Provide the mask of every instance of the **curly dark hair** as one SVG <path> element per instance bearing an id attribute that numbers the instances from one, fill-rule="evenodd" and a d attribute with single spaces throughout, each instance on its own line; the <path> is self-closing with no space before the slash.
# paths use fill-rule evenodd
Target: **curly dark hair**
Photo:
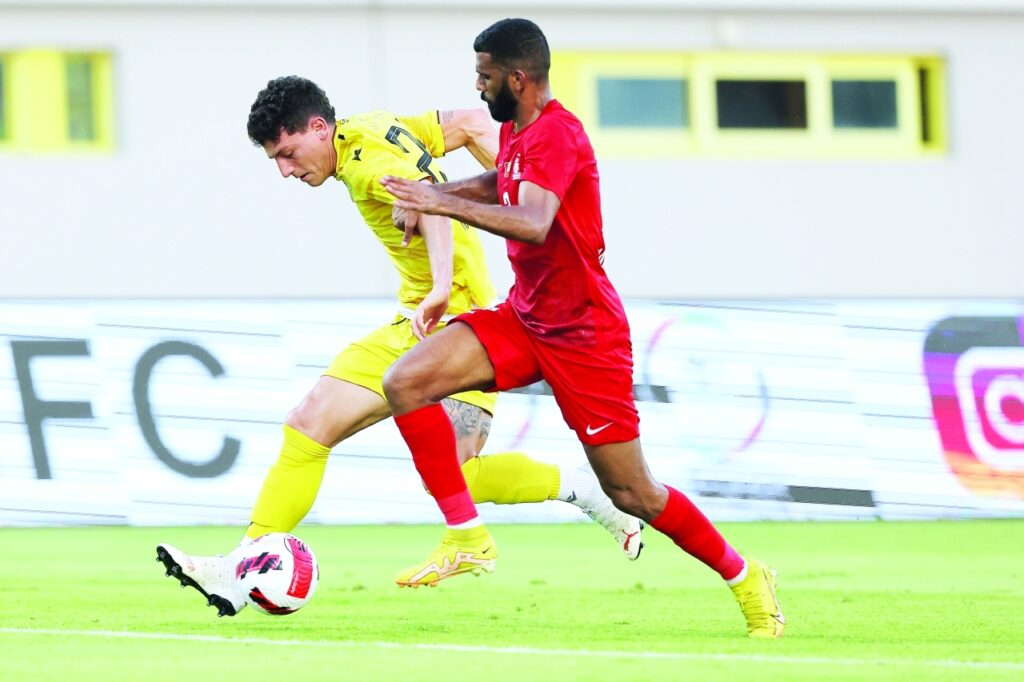
<path id="1" fill-rule="evenodd" d="M 305 131 L 310 117 L 319 115 L 329 122 L 335 122 L 335 111 L 323 90 L 310 80 L 292 75 L 277 78 L 269 81 L 266 88 L 259 92 L 255 101 L 251 107 L 247 128 L 249 138 L 257 146 L 275 142 L 279 139 L 283 131 L 290 134 Z"/>
<path id="2" fill-rule="evenodd" d="M 547 82 L 550 65 L 550 53 L 548 43 L 541 29 L 530 20 L 518 18 L 507 18 L 497 22 L 482 31 L 475 39 L 473 47 L 476 52 L 490 54 L 493 63 L 506 71 L 521 69 L 531 78 L 540 82 Z"/>

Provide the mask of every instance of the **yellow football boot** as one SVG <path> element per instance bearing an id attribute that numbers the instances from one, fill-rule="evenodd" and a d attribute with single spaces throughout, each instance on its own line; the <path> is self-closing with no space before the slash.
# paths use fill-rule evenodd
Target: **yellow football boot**
<path id="1" fill-rule="evenodd" d="M 759 560 L 747 560 L 747 575 L 743 581 L 730 587 L 745 617 L 749 636 L 753 638 L 778 638 L 782 636 L 785 624 L 785 620 L 776 596 L 776 572 Z"/>
<path id="2" fill-rule="evenodd" d="M 448 529 L 439 544 L 424 562 L 411 567 L 399 573 L 395 580 L 398 585 L 404 587 L 418 587 L 424 585 L 435 587 L 441 580 L 466 573 L 479 575 L 483 572 L 493 572 L 497 555 L 497 548 L 493 538 L 482 524 L 473 528 L 461 530 Z"/>

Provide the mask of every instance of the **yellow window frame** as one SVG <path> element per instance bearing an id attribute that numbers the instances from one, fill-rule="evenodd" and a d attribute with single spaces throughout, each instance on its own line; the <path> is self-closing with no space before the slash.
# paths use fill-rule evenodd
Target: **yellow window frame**
<path id="1" fill-rule="evenodd" d="M 685 55 L 673 53 L 614 53 L 560 53 L 552 58 L 551 80 L 557 89 L 555 96 L 583 119 L 592 143 L 605 154 L 615 156 L 628 156 L 640 151 L 644 157 L 673 157 L 692 153 L 694 146 L 693 132 L 694 114 L 692 92 L 690 59 Z M 614 128 L 598 126 L 598 81 L 600 77 L 649 79 L 654 78 L 676 78 L 686 80 L 690 91 L 687 104 L 689 127 L 672 127 Z"/>
<path id="2" fill-rule="evenodd" d="M 829 148 L 833 155 L 840 156 L 860 155 L 877 157 L 896 156 L 908 156 L 920 152 L 922 147 L 917 80 L 917 74 L 912 61 L 906 58 L 870 56 L 866 57 L 829 57 L 824 60 L 826 71 L 828 92 L 823 101 L 818 103 L 830 126 Z M 896 127 L 889 129 L 838 128 L 833 125 L 831 86 L 833 80 L 892 81 L 896 86 Z"/>
<path id="3" fill-rule="evenodd" d="M 928 121 L 928 139 L 921 142 L 925 152 L 937 154 L 945 153 L 948 149 L 947 108 L 946 71 L 945 62 L 942 58 L 932 56 L 913 58 L 913 65 L 919 77 L 925 76 L 924 85 L 919 81 L 918 93 L 922 105 L 927 109 Z"/>
<path id="4" fill-rule="evenodd" d="M 718 156 L 803 156 L 812 154 L 820 146 L 824 132 L 820 110 L 812 104 L 820 98 L 823 82 L 819 65 L 798 55 L 784 55 L 749 53 L 716 53 L 701 55 L 695 58 L 693 96 L 699 112 L 696 129 L 700 151 Z M 784 81 L 797 80 L 805 82 L 807 126 L 803 128 L 781 129 L 719 129 L 716 84 L 717 80 L 738 80 Z"/>
<path id="5" fill-rule="evenodd" d="M 50 49 L 30 49 L 9 53 L 7 57 L 8 71 L 8 121 L 10 128 L 5 149 L 35 153 L 98 152 L 109 152 L 114 150 L 114 129 L 112 59 L 109 53 L 54 50 Z M 67 66 L 71 58 L 87 60 L 91 68 L 91 86 L 93 138 L 88 140 L 73 140 L 70 135 Z"/>
<path id="6" fill-rule="evenodd" d="M 553 54 L 552 79 L 555 95 L 583 120 L 599 153 L 605 157 L 644 158 L 699 156 L 721 157 L 844 158 L 905 158 L 945 152 L 947 143 L 945 104 L 945 73 L 942 58 L 910 55 L 726 52 L 688 54 L 659 52 L 631 53 L 575 52 Z M 598 125 L 596 86 L 599 76 L 646 78 L 672 76 L 686 79 L 688 85 L 689 128 L 653 129 L 645 128 L 609 130 Z M 805 84 L 807 127 L 799 129 L 720 129 L 717 122 L 716 81 L 722 79 L 767 80 L 802 80 Z M 833 125 L 832 79 L 893 81 L 896 85 L 897 125 L 893 128 L 838 129 Z M 922 139 L 922 106 L 928 114 L 928 140 Z"/>
<path id="7" fill-rule="evenodd" d="M 10 144 L 12 133 L 11 128 L 10 105 L 10 67 L 7 53 L 0 52 L 0 150 L 7 148 Z"/>

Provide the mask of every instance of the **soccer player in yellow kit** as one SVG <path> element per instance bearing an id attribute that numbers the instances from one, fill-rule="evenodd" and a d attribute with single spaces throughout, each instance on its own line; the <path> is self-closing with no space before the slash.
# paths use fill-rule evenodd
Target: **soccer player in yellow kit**
<path id="1" fill-rule="evenodd" d="M 408 118 L 380 110 L 335 120 L 335 112 L 323 90 L 307 79 L 290 76 L 271 80 L 252 106 L 247 126 L 250 139 L 267 153 L 285 178 L 294 177 L 316 188 L 332 177 L 344 183 L 365 222 L 387 252 L 401 277 L 398 315 L 379 328 L 341 351 L 312 389 L 285 418 L 283 449 L 265 479 L 240 548 L 266 532 L 289 532 L 307 515 L 318 493 L 331 449 L 353 434 L 392 415 L 381 386 L 386 369 L 417 342 L 456 315 L 497 302 L 475 228 L 438 216 L 419 216 L 418 233 L 406 244 L 404 230 L 395 227 L 394 198 L 378 181 L 387 174 L 436 184 L 447 181 L 435 160 L 454 149 L 465 148 L 487 169 L 494 168 L 498 136 L 485 110 L 432 111 Z M 639 556 L 641 523 L 613 506 L 589 468 L 566 469 L 514 452 L 478 456 L 489 432 L 497 394 L 472 391 L 447 397 L 443 403 L 455 430 L 459 462 L 474 501 L 504 504 L 560 500 L 574 504 L 609 530 L 629 560 Z M 221 615 L 235 615 L 247 602 L 234 583 L 235 551 L 219 556 L 192 556 L 167 543 L 157 546 L 157 556 L 171 576 L 200 591 Z"/>

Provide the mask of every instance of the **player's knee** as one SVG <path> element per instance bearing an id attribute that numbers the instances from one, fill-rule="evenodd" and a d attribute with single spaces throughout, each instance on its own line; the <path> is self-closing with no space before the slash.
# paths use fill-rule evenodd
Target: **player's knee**
<path id="1" fill-rule="evenodd" d="M 322 432 L 323 421 L 320 401 L 313 395 L 307 395 L 300 403 L 287 413 L 284 421 L 286 425 L 319 442 L 323 442 L 325 436 Z"/>
<path id="2" fill-rule="evenodd" d="M 395 370 L 394 365 L 385 372 L 382 381 L 382 387 L 387 401 L 393 404 L 393 401 L 401 395 L 403 379 L 401 372 Z"/>
<path id="3" fill-rule="evenodd" d="M 337 424 L 323 412 L 314 410 L 308 402 L 304 402 L 303 404 L 289 412 L 286 416 L 284 423 L 317 443 L 329 447 L 333 447 L 344 438 L 344 431 L 340 430 Z"/>
<path id="4" fill-rule="evenodd" d="M 312 422 L 304 404 L 294 408 L 288 412 L 283 423 L 288 426 L 300 432 L 305 433 L 309 430 Z"/>
<path id="5" fill-rule="evenodd" d="M 417 388 L 419 384 L 414 374 L 394 365 L 384 375 L 382 384 L 386 399 L 393 406 L 418 401 Z"/>

